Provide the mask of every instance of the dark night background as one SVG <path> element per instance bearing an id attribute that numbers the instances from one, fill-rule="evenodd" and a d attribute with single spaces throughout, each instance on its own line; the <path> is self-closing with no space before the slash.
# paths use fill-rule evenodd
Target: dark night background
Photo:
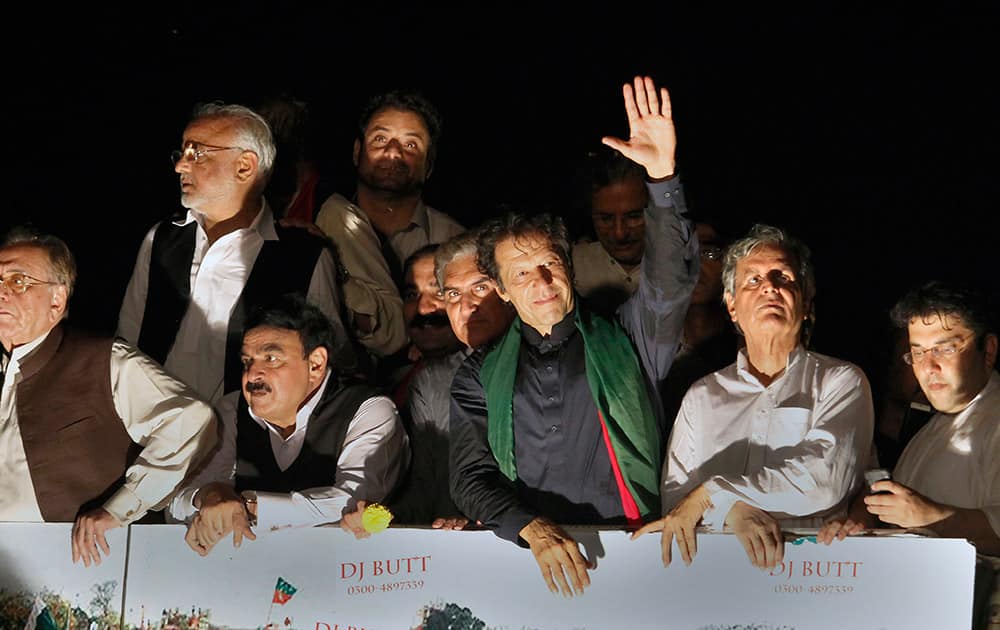
<path id="1" fill-rule="evenodd" d="M 933 277 L 960 277 L 996 288 L 998 62 L 996 15 L 941 6 L 918 11 L 914 3 L 816 6 L 792 12 L 701 3 L 659 3 L 655 11 L 621 2 L 545 7 L 457 5 L 452 9 L 380 4 L 230 3 L 177 3 L 24 8 L 20 18 L 8 18 L 3 48 L 7 107 L 7 182 L 2 227 L 28 219 L 64 237 L 78 255 L 81 277 L 71 307 L 74 321 L 93 328 L 111 331 L 140 240 L 149 227 L 177 207 L 178 189 L 169 161 L 194 103 L 216 99 L 250 104 L 283 91 L 310 102 L 326 167 L 343 193 L 353 192 L 350 153 L 357 113 L 368 95 L 395 86 L 419 87 L 439 106 L 445 121 L 438 162 L 424 196 L 432 205 L 473 226 L 500 202 L 536 209 L 565 207 L 573 161 L 606 134 L 626 134 L 620 86 L 638 73 L 651 75 L 671 92 L 679 136 L 679 162 L 691 207 L 741 234 L 756 220 L 785 226 L 812 246 L 818 271 L 816 350 L 858 362 L 876 385 L 884 369 L 888 308 L 911 283 Z"/>

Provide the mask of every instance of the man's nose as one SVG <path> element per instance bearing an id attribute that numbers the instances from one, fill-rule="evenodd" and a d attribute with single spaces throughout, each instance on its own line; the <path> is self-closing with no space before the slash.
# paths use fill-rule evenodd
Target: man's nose
<path id="1" fill-rule="evenodd" d="M 618 216 L 614 221 L 612 234 L 614 239 L 618 241 L 621 241 L 625 239 L 628 232 L 624 217 Z"/>
<path id="2" fill-rule="evenodd" d="M 436 299 L 433 295 L 426 293 L 421 293 L 418 303 L 418 313 L 424 315 L 433 313 L 443 311 L 441 300 Z"/>
<path id="3" fill-rule="evenodd" d="M 537 273 L 533 279 L 534 280 L 539 280 L 543 283 L 547 285 L 552 284 L 553 276 L 551 270 L 546 266 L 537 266 Z"/>
<path id="4" fill-rule="evenodd" d="M 469 291 L 462 295 L 460 303 L 461 309 L 463 312 L 470 313 L 476 311 L 482 301 L 482 299 L 476 296 L 473 291 Z"/>
<path id="5" fill-rule="evenodd" d="M 942 367 L 940 358 L 932 351 L 928 351 L 923 355 L 923 359 L 920 368 L 926 372 L 930 373 L 933 372 L 941 372 Z"/>
<path id="6" fill-rule="evenodd" d="M 387 142 L 383 148 L 383 152 L 390 157 L 401 157 L 403 153 L 402 145 L 398 139 L 393 138 L 387 141 Z"/>

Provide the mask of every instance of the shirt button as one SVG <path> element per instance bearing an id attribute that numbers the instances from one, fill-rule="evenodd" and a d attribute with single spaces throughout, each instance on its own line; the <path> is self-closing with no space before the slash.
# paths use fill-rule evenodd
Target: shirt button
<path id="1" fill-rule="evenodd" d="M 558 427 L 556 425 L 552 425 L 551 427 L 550 425 L 549 431 L 550 433 L 554 433 L 558 431 Z"/>
<path id="2" fill-rule="evenodd" d="M 554 398 L 553 396 L 549 396 L 548 399 L 549 402 L 554 402 Z"/>
<path id="3" fill-rule="evenodd" d="M 671 193 L 670 192 L 666 192 L 665 194 L 664 192 L 664 198 L 669 198 L 671 197 Z"/>
<path id="4" fill-rule="evenodd" d="M 553 370 L 553 366 L 549 365 L 545 367 L 548 372 L 551 372 Z"/>

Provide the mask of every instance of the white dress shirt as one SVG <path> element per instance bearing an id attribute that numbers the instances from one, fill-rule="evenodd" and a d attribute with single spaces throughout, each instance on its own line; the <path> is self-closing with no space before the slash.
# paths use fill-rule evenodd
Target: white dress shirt
<path id="1" fill-rule="evenodd" d="M 257 492 L 257 531 L 262 532 L 339 522 L 345 509 L 352 510 L 357 499 L 380 502 L 389 494 L 408 467 L 410 454 L 408 438 L 393 401 L 385 396 L 376 396 L 365 400 L 349 423 L 332 485 L 304 489 L 286 494 Z M 170 511 L 173 518 L 183 521 L 191 518 L 197 512 L 192 501 L 199 487 L 211 482 L 234 482 L 236 462 L 236 412 L 223 419 L 221 446 L 207 465 L 171 503 Z M 306 435 L 309 419 L 330 381 L 330 370 L 314 395 L 297 411 L 295 431 L 287 438 L 282 438 L 277 429 L 251 411 L 250 415 L 257 424 L 269 431 L 272 451 L 279 468 L 286 470 L 300 454 Z M 242 395 L 241 391 L 233 392 L 226 397 Z"/>
<path id="2" fill-rule="evenodd" d="M 126 471 L 124 485 L 102 506 L 123 525 L 138 519 L 150 509 L 158 508 L 181 483 L 186 475 L 216 443 L 216 423 L 210 406 L 197 398 L 191 389 L 166 373 L 160 365 L 127 343 L 117 339 L 112 346 L 110 365 L 112 392 L 115 408 L 132 440 L 144 447 L 135 461 Z M 17 413 L 16 387 L 21 379 L 20 366 L 47 336 L 42 337 L 14 349 L 10 357 L 0 395 L 0 521 L 42 521 L 22 442 Z"/>
<path id="3" fill-rule="evenodd" d="M 582 296 L 587 297 L 596 292 L 606 295 L 612 293 L 621 297 L 623 301 L 637 290 L 642 267 L 638 264 L 630 271 L 626 271 L 616 259 L 610 255 L 599 241 L 577 241 L 572 248 L 572 256 L 575 288 Z"/>
<path id="4" fill-rule="evenodd" d="M 978 509 L 984 512 L 995 534 L 1000 536 L 1000 374 L 994 372 L 984 388 L 965 409 L 955 414 L 936 413 L 909 442 L 900 457 L 892 473 L 895 480 L 934 501 L 959 508 Z"/>
<path id="5" fill-rule="evenodd" d="M 869 383 L 861 369 L 850 363 L 809 351 L 799 346 L 790 354 L 786 369 L 766 388 L 749 371 L 745 348 L 738 351 L 736 363 L 696 381 L 685 395 L 671 434 L 661 490 L 664 515 L 698 485 L 704 483 L 713 505 L 704 515 L 702 525 L 720 531 L 734 502 L 742 501 L 773 514 L 784 528 L 820 526 L 827 518 L 845 511 L 849 496 L 860 486 L 872 446 L 874 415 Z"/>
<path id="6" fill-rule="evenodd" d="M 231 314 L 243 290 L 258 255 L 265 241 L 278 240 L 273 214 L 265 202 L 260 212 L 249 227 L 232 231 L 210 244 L 204 226 L 204 216 L 192 210 L 176 226 L 197 222 L 195 246 L 190 272 L 190 301 L 164 365 L 169 372 L 191 386 L 200 396 L 214 405 L 221 418 L 232 411 L 223 405 L 226 344 Z M 146 302 L 152 245 L 157 226 L 153 226 L 148 232 L 139 250 L 136 263 L 120 311 L 117 334 L 134 344 L 138 343 Z M 335 327 L 338 340 L 348 340 L 347 333 L 340 319 L 340 301 L 335 260 L 330 251 L 324 251 L 317 262 L 310 281 L 307 298 L 327 315 Z"/>

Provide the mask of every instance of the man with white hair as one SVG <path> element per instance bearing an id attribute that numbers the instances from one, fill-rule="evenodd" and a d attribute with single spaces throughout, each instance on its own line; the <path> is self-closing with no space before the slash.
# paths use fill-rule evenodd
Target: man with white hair
<path id="1" fill-rule="evenodd" d="M 63 240 L 21 225 L 0 240 L 0 521 L 39 522 L 72 522 L 72 558 L 89 566 L 110 553 L 105 531 L 133 523 L 163 504 L 217 443 L 216 425 L 210 406 L 196 396 L 192 390 L 130 344 L 120 339 L 86 333 L 64 322 L 77 275 L 75 259 Z"/>
<path id="2" fill-rule="evenodd" d="M 269 126 L 259 114 L 241 105 L 211 103 L 197 107 L 183 134 L 181 148 L 171 154 L 186 213 L 153 225 L 142 242 L 119 315 L 118 334 L 138 346 L 215 406 L 221 418 L 233 413 L 241 381 L 240 342 L 245 316 L 254 305 L 292 291 L 302 293 L 328 316 L 334 324 L 336 344 L 331 360 L 343 374 L 357 370 L 358 357 L 340 317 L 341 301 L 335 256 L 325 240 L 303 228 L 279 226 L 263 195 L 277 151 Z"/>
<path id="3" fill-rule="evenodd" d="M 756 224 L 748 235 L 728 247 L 723 268 L 724 298 L 728 314 L 745 341 L 734 363 L 695 382 L 684 397 L 673 427 L 663 468 L 661 494 L 664 517 L 639 529 L 632 537 L 660 530 L 663 565 L 671 564 L 671 545 L 675 538 L 684 563 L 690 564 L 697 550 L 695 529 L 699 524 L 709 529 L 734 532 L 754 566 L 771 568 L 783 559 L 783 528 L 818 527 L 834 514 L 845 514 L 849 498 L 860 486 L 871 451 L 874 417 L 869 383 L 861 369 L 851 363 L 807 350 L 808 326 L 813 320 L 814 277 L 808 247 L 779 228 Z"/>

